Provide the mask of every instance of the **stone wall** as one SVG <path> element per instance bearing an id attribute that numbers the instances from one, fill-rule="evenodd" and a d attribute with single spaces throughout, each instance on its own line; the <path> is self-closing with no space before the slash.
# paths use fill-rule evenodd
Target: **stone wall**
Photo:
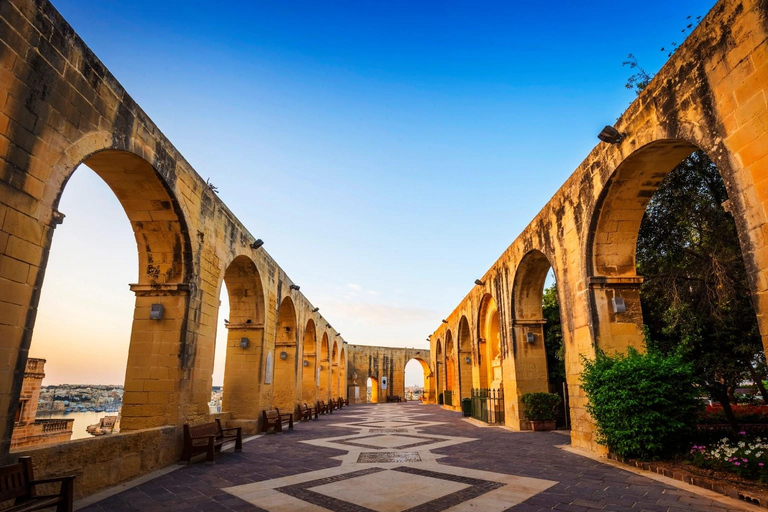
<path id="1" fill-rule="evenodd" d="M 400 348 L 358 345 L 348 345 L 348 360 L 347 379 L 349 387 L 348 394 L 350 402 L 365 403 L 366 397 L 367 379 L 372 377 L 378 402 L 386 402 L 386 397 L 395 395 L 405 398 L 405 366 L 410 360 L 414 359 L 420 362 L 424 371 L 424 380 L 425 394 L 434 401 L 434 390 L 433 373 L 429 365 L 430 357 L 428 349 Z M 382 385 L 386 379 L 386 390 Z"/>
<path id="2" fill-rule="evenodd" d="M 764 346 L 768 346 L 768 103 L 768 50 L 766 25 L 768 3 L 750 0 L 720 0 L 614 125 L 626 138 L 618 144 L 599 143 L 563 185 L 483 276 L 465 276 L 469 282 L 478 277 L 482 284 L 474 286 L 431 336 L 433 365 L 445 365 L 446 357 L 459 358 L 457 342 L 453 344 L 454 354 L 439 353 L 466 321 L 471 336 L 473 381 L 485 388 L 494 358 L 487 338 L 491 323 L 498 322 L 499 351 L 508 425 L 514 428 L 527 427 L 518 402 L 522 394 L 547 388 L 543 341 L 541 295 L 547 271 L 552 267 L 557 281 L 562 320 L 571 415 L 573 445 L 602 451 L 593 440 L 593 426 L 585 408 L 585 397 L 580 386 L 581 356 L 592 357 L 596 346 L 609 352 L 642 346 L 643 337 L 639 290 L 642 279 L 635 271 L 635 250 L 638 231 L 646 205 L 664 176 L 695 149 L 704 150 L 721 171 L 729 196 L 728 208 L 736 222 Z M 612 298 L 623 297 L 628 311 L 614 314 Z M 488 312 L 489 297 L 494 300 L 497 318 Z"/>

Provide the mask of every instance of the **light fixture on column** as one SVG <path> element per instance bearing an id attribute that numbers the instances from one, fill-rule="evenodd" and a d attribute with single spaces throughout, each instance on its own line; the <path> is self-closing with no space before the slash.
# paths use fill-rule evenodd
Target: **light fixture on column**
<path id="1" fill-rule="evenodd" d="M 290 287 L 291 290 L 294 290 L 299 291 L 301 287 L 295 284 L 291 284 Z"/>
<path id="2" fill-rule="evenodd" d="M 468 355 L 466 358 L 465 356 L 465 362 L 466 364 L 470 364 L 471 363 L 471 359 Z"/>
<path id="3" fill-rule="evenodd" d="M 164 308 L 163 304 L 152 304 L 150 310 L 150 314 L 149 318 L 152 320 L 162 320 L 164 313 Z"/>
<path id="4" fill-rule="evenodd" d="M 480 286 L 484 286 L 485 282 L 479 279 L 476 279 L 474 282 L 475 284 Z"/>
<path id="5" fill-rule="evenodd" d="M 612 144 L 617 144 L 624 140 L 627 134 L 620 132 L 611 126 L 607 125 L 603 129 L 598 135 L 598 137 L 601 141 Z"/>
<path id="6" fill-rule="evenodd" d="M 314 313 L 318 312 L 319 311 L 319 307 L 315 307 L 312 311 Z"/>
<path id="7" fill-rule="evenodd" d="M 530 343 L 534 343 L 535 341 L 536 335 L 532 332 L 527 332 L 526 336 L 527 338 L 527 342 Z"/>
<path id="8" fill-rule="evenodd" d="M 249 343 L 249 338 L 245 337 L 242 337 L 240 343 L 241 348 L 245 349 L 249 347 L 250 341 Z"/>
<path id="9" fill-rule="evenodd" d="M 303 366 L 306 367 L 308 367 L 310 364 L 308 360 L 304 360 L 303 362 Z"/>
<path id="10" fill-rule="evenodd" d="M 624 298 L 619 296 L 615 296 L 611 301 L 614 313 L 622 313 L 626 312 L 626 304 Z"/>
<path id="11" fill-rule="evenodd" d="M 263 246 L 264 244 L 263 240 L 259 239 L 258 239 L 251 243 L 250 246 L 253 249 L 257 249 Z"/>
<path id="12" fill-rule="evenodd" d="M 282 360 L 286 360 L 288 356 L 288 355 L 286 351 L 281 351 L 280 355 L 280 359 Z"/>

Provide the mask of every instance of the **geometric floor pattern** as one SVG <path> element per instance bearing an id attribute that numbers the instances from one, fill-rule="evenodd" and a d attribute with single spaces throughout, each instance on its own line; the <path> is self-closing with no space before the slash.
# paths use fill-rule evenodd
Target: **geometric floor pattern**
<path id="1" fill-rule="evenodd" d="M 509 511 L 519 512 L 572 511 L 727 512 L 746 508 L 709 498 L 560 449 L 569 442 L 567 436 L 553 432 L 528 433 L 478 427 L 462 419 L 459 414 L 434 405 L 406 404 L 353 405 L 314 421 L 296 424 L 295 430 L 276 435 L 261 436 L 244 443 L 242 453 L 221 452 L 213 467 L 200 463 L 184 466 L 83 508 L 88 512 L 178 511 L 365 512 Z"/>

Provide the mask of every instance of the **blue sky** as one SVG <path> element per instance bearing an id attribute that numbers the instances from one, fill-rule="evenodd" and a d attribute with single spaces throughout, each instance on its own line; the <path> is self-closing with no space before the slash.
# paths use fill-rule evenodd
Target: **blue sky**
<path id="1" fill-rule="evenodd" d="M 53 0 L 57 8 L 203 178 L 210 178 L 229 206 L 350 343 L 426 346 L 425 338 L 455 306 L 593 148 L 602 125 L 613 123 L 635 96 L 623 86 L 631 71 L 621 63 L 632 52 L 649 72 L 655 72 L 668 57 L 658 50 L 682 39 L 688 16 L 704 15 L 713 1 L 645 2 L 494 2 L 472 1 L 207 2 L 87 0 Z M 136 281 L 136 257 L 129 225 L 108 189 L 91 174 L 76 173 L 61 202 L 68 221 L 57 230 L 32 352 L 38 356 L 68 336 L 80 346 L 85 321 L 93 336 L 126 349 L 132 299 L 125 284 Z M 80 308 L 72 287 L 61 284 L 84 275 L 105 294 L 98 304 Z M 77 369 L 55 374 L 53 359 L 47 367 L 52 380 L 106 380 L 113 368 L 96 377 Z M 88 245 L 87 234 L 107 222 L 116 228 L 103 235 L 101 248 Z M 103 253 L 103 273 L 76 255 L 82 249 Z M 110 309 L 102 315 L 81 317 L 78 312 L 97 306 Z M 117 318 L 96 329 L 93 318 Z M 62 300 L 73 306 L 66 316 L 61 310 Z"/>

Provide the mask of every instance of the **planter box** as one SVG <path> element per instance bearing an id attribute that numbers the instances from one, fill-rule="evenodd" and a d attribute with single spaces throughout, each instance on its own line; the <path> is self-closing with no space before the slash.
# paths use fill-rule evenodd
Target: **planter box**
<path id="1" fill-rule="evenodd" d="M 534 431 L 550 431 L 555 429 L 556 425 L 555 420 L 541 421 L 536 421 L 530 420 L 531 429 Z"/>

